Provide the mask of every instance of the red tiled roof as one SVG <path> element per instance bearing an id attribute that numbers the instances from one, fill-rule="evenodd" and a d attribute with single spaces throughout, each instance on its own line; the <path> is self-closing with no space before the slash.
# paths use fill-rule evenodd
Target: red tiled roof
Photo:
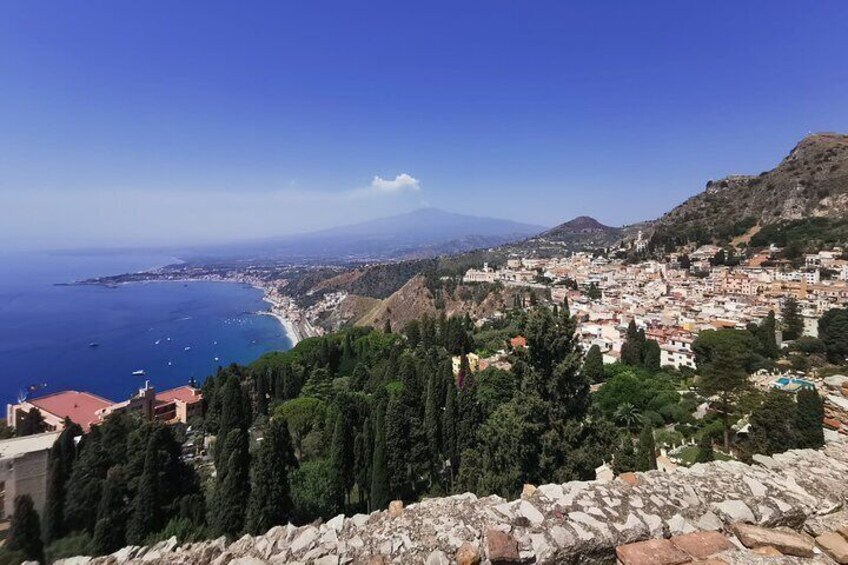
<path id="1" fill-rule="evenodd" d="M 177 400 L 190 404 L 201 400 L 202 397 L 198 390 L 186 385 L 182 386 L 163 391 L 156 394 L 156 401 L 160 403 L 170 402 Z"/>
<path id="2" fill-rule="evenodd" d="M 29 399 L 28 402 L 41 410 L 62 419 L 67 418 L 83 427 L 84 431 L 88 431 L 91 425 L 99 421 L 97 411 L 111 406 L 113 402 L 87 392 L 69 391 L 64 391 L 37 398 Z"/>
<path id="3" fill-rule="evenodd" d="M 515 348 L 520 347 L 526 347 L 526 339 L 522 336 L 517 336 L 512 338 L 511 338 L 510 342 L 511 346 Z"/>

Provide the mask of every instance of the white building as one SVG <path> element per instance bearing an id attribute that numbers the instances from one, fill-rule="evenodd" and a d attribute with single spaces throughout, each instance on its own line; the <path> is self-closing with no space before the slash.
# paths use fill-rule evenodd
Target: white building
<path id="1" fill-rule="evenodd" d="M 4 440 L 0 441 L 0 522 L 9 519 L 13 513 L 15 496 L 30 495 L 39 514 L 43 514 L 46 498 L 48 459 L 49 452 L 61 432 L 49 432 L 40 434 Z"/>

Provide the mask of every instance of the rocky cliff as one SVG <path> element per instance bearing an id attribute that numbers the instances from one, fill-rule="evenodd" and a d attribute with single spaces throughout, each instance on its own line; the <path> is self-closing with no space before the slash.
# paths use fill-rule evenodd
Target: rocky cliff
<path id="1" fill-rule="evenodd" d="M 708 182 L 704 191 L 690 198 L 667 213 L 653 224 L 654 236 L 659 241 L 673 243 L 729 239 L 755 228 L 777 223 L 808 218 L 826 218 L 836 222 L 848 219 L 848 135 L 832 133 L 819 133 L 803 138 L 775 168 L 755 176 L 736 175 Z"/>
<path id="2" fill-rule="evenodd" d="M 654 472 L 633 474 L 610 481 L 571 482 L 561 485 L 526 486 L 522 499 L 509 502 L 495 496 L 480 498 L 470 494 L 428 500 L 405 507 L 396 502 L 386 511 L 350 517 L 339 516 L 321 525 L 279 526 L 260 536 L 246 536 L 229 544 L 222 539 L 181 545 L 174 539 L 149 547 L 127 547 L 110 556 L 91 559 L 84 557 L 62 561 L 63 565 L 137 563 L 233 564 L 294 563 L 337 564 L 346 563 L 426 563 L 430 565 L 489 563 L 564 563 L 609 562 L 617 556 L 623 563 L 667 562 L 657 560 L 662 551 L 670 551 L 675 564 L 696 560 L 697 552 L 721 551 L 724 563 L 755 563 L 765 551 L 791 555 L 771 563 L 788 562 L 801 556 L 828 563 L 830 558 L 814 549 L 813 540 L 805 534 L 835 536 L 837 545 L 842 538 L 830 531 L 846 523 L 843 507 L 848 493 L 848 443 L 836 442 L 819 451 L 800 449 L 771 457 L 757 456 L 754 466 L 735 462 L 714 462 L 668 473 Z M 738 523 L 792 529 L 738 531 Z M 727 537 L 725 547 L 713 532 L 730 532 L 732 524 L 739 539 Z M 741 550 L 743 544 L 756 548 L 753 552 Z M 640 540 L 654 541 L 624 547 Z M 647 551 L 648 561 L 638 560 Z"/>

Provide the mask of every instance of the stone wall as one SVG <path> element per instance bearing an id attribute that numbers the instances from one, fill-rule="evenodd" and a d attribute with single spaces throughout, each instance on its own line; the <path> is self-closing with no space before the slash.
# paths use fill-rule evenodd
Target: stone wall
<path id="1" fill-rule="evenodd" d="M 848 442 L 829 443 L 823 450 L 797 450 L 771 457 L 757 456 L 754 466 L 735 462 L 714 462 L 668 473 L 655 472 L 631 474 L 611 481 L 572 482 L 561 485 L 526 486 L 521 499 L 509 502 L 495 496 L 481 498 L 468 494 L 428 500 L 404 507 L 394 502 L 390 510 L 351 517 L 339 516 L 319 526 L 279 526 L 260 536 L 246 536 L 228 545 L 223 539 L 178 546 L 174 539 L 146 548 L 128 547 L 106 558 L 65 560 L 64 565 L 83 563 L 216 563 L 220 564 L 299 563 L 331 564 L 350 563 L 425 563 L 435 565 L 454 563 L 563 563 L 612 562 L 617 546 L 652 538 L 664 538 L 697 531 L 729 531 L 731 523 L 742 522 L 764 526 L 814 530 L 831 516 L 842 518 L 842 507 L 848 492 Z"/>

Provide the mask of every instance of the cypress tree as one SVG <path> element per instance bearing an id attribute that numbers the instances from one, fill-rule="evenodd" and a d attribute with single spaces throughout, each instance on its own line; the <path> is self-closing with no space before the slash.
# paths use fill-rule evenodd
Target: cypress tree
<path id="1" fill-rule="evenodd" d="M 381 407 L 378 407 L 375 427 L 373 453 L 373 459 L 371 477 L 370 500 L 372 510 L 385 508 L 391 500 L 389 489 L 389 477 L 386 457 L 385 416 Z"/>
<path id="2" fill-rule="evenodd" d="M 347 448 L 351 447 L 349 442 L 346 437 L 346 427 L 343 415 L 340 413 L 335 419 L 335 423 L 330 448 L 330 456 L 333 474 L 332 489 L 331 497 L 335 499 L 336 508 L 336 512 L 340 513 L 344 512 L 347 489 L 347 479 L 350 475 L 347 466 Z"/>
<path id="3" fill-rule="evenodd" d="M 437 383 L 439 376 L 438 372 L 432 371 L 429 376 L 427 383 L 425 405 L 424 426 L 426 433 L 428 448 L 428 458 L 433 467 L 433 471 L 437 471 L 438 467 L 441 440 L 440 435 L 439 414 L 441 405 L 438 394 L 439 390 Z"/>
<path id="4" fill-rule="evenodd" d="M 97 520 L 92 541 L 94 552 L 103 555 L 111 553 L 126 545 L 126 511 L 125 507 L 126 485 L 126 480 L 120 467 L 113 467 L 109 472 L 104 482 L 99 506 L 97 510 Z"/>
<path id="5" fill-rule="evenodd" d="M 661 350 L 659 344 L 654 339 L 644 341 L 643 356 L 643 365 L 645 369 L 655 373 L 660 371 L 661 367 Z"/>
<path id="6" fill-rule="evenodd" d="M 386 319 L 384 323 L 383 332 L 386 334 L 391 334 L 392 332 L 392 328 L 391 323 L 389 319 Z"/>
<path id="7" fill-rule="evenodd" d="M 818 448 L 824 445 L 824 437 L 822 423 L 824 416 L 823 401 L 816 390 L 804 388 L 797 393 L 796 400 L 796 427 L 797 443 L 799 448 Z"/>
<path id="8" fill-rule="evenodd" d="M 215 506 L 214 524 L 218 532 L 231 538 L 235 537 L 244 529 L 245 515 L 245 501 L 249 500 L 249 490 L 250 486 L 249 473 L 249 458 L 247 432 L 237 428 L 230 431 L 225 439 L 227 458 L 225 465 L 218 470 Z"/>
<path id="9" fill-rule="evenodd" d="M 65 531 L 79 531 L 84 530 L 92 534 L 95 525 L 96 515 L 102 489 L 102 483 L 105 479 L 109 466 L 108 458 L 102 449 L 99 426 L 95 426 L 82 439 L 78 447 L 79 452 L 69 479 L 66 485 L 66 493 L 64 505 Z"/>
<path id="10" fill-rule="evenodd" d="M 631 437 L 628 432 L 621 440 L 621 443 L 614 457 L 613 464 L 613 469 L 616 474 L 620 474 L 626 472 L 631 472 L 636 470 L 636 454 Z"/>
<path id="11" fill-rule="evenodd" d="M 268 411 L 268 381 L 271 375 L 264 375 L 260 373 L 254 375 L 255 384 L 256 406 L 257 415 L 267 415 Z"/>
<path id="12" fill-rule="evenodd" d="M 451 375 L 450 381 L 447 385 L 445 408 L 443 415 L 442 435 L 443 443 L 443 451 L 450 463 L 451 473 L 451 483 L 453 484 L 459 454 L 457 438 L 457 390 Z"/>
<path id="13" fill-rule="evenodd" d="M 64 429 L 52 447 L 48 457 L 48 468 L 47 489 L 43 525 L 43 537 L 47 544 L 65 534 L 64 524 L 65 514 L 64 509 L 67 483 L 71 475 L 76 454 L 75 437 L 83 433 L 79 426 L 68 421 Z"/>
<path id="14" fill-rule="evenodd" d="M 10 550 L 23 552 L 28 559 L 43 562 L 44 558 L 43 543 L 41 537 L 41 528 L 39 515 L 35 509 L 32 499 L 29 495 L 20 495 L 15 498 L 14 505 L 14 511 L 7 537 L 7 545 Z"/>
<path id="15" fill-rule="evenodd" d="M 249 532 L 256 534 L 262 533 L 274 526 L 286 523 L 289 519 L 292 508 L 289 480 L 289 471 L 296 463 L 286 420 L 274 419 L 270 422 L 268 430 L 257 451 L 251 469 L 251 488 L 248 506 L 246 527 Z"/>
<path id="16" fill-rule="evenodd" d="M 216 469 L 220 470 L 229 460 L 226 441 L 221 441 L 226 439 L 231 431 L 237 429 L 246 431 L 250 426 L 252 419 L 250 414 L 249 401 L 242 390 L 239 377 L 235 374 L 229 374 L 226 378 L 222 391 L 221 412 L 218 433 L 219 441 L 216 442 L 215 453 L 215 459 Z"/>
<path id="17" fill-rule="evenodd" d="M 150 534 L 159 531 L 164 524 L 164 519 L 160 502 L 163 498 L 163 486 L 159 476 L 163 471 L 160 447 L 167 432 L 164 427 L 157 427 L 150 435 L 147 442 L 143 470 L 132 505 L 130 518 L 127 527 L 126 541 L 135 545 L 142 545 Z"/>
<path id="18" fill-rule="evenodd" d="M 712 448 L 712 443 L 710 437 L 706 434 L 702 434 L 698 442 L 698 448 L 695 460 L 695 462 L 700 463 L 710 462 L 714 460 L 714 452 Z"/>
<path id="19" fill-rule="evenodd" d="M 366 511 L 370 511 L 371 466 L 373 457 L 372 450 L 373 445 L 372 434 L 372 425 L 370 417 L 366 417 L 362 427 L 355 436 L 354 445 L 354 470 L 356 483 L 360 498 L 365 504 Z"/>
<path id="20" fill-rule="evenodd" d="M 800 314 L 797 302 L 795 298 L 790 296 L 784 300 L 782 313 L 783 337 L 787 340 L 795 340 L 802 336 L 804 326 L 803 319 Z"/>
<path id="21" fill-rule="evenodd" d="M 592 345 L 589 349 L 584 360 L 582 371 L 585 377 L 592 383 L 599 383 L 603 381 L 604 377 L 603 357 L 600 349 L 598 345 Z"/>
<path id="22" fill-rule="evenodd" d="M 394 498 L 406 499 L 409 495 L 408 480 L 408 468 L 410 444 L 409 439 L 409 416 L 400 394 L 391 394 L 386 409 L 384 426 L 385 432 L 385 456 L 388 475 L 390 495 Z"/>
<path id="23" fill-rule="evenodd" d="M 776 325 L 775 314 L 772 309 L 763 321 L 758 329 L 757 335 L 761 341 L 764 355 L 769 358 L 776 359 L 780 353 L 776 340 Z"/>
<path id="24" fill-rule="evenodd" d="M 652 426 L 646 425 L 640 434 L 636 456 L 636 470 L 640 471 L 657 470 L 655 446 Z"/>
<path id="25" fill-rule="evenodd" d="M 795 447 L 798 439 L 796 431 L 798 411 L 796 403 L 791 394 L 781 391 L 773 390 L 766 394 L 762 404 L 753 410 L 749 418 L 750 427 L 749 438 L 754 452 L 769 455 L 786 451 Z"/>
<path id="26" fill-rule="evenodd" d="M 621 359 L 622 363 L 632 366 L 640 366 L 643 361 L 643 334 L 641 334 L 636 325 L 635 320 L 630 320 L 626 334 L 626 338 L 621 350 Z"/>

